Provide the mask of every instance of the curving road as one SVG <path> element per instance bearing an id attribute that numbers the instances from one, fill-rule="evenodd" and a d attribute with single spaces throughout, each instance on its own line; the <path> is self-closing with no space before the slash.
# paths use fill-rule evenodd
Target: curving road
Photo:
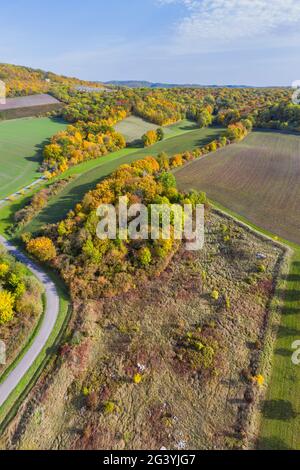
<path id="1" fill-rule="evenodd" d="M 0 243 L 5 247 L 8 252 L 30 269 L 30 270 L 40 281 L 44 285 L 46 298 L 46 309 L 42 323 L 33 343 L 22 358 L 0 386 L 0 407 L 13 391 L 40 353 L 45 345 L 53 329 L 57 319 L 59 311 L 59 297 L 55 285 L 49 277 L 33 262 L 25 255 L 19 251 L 16 247 L 0 235 Z"/>

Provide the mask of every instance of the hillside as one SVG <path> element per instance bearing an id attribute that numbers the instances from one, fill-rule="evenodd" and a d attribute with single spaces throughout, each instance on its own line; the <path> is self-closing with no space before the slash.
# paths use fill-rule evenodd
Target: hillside
<path id="1" fill-rule="evenodd" d="M 102 87 L 101 83 L 89 82 L 75 78 L 63 76 L 50 72 L 23 66 L 0 63 L 0 80 L 4 81 L 6 85 L 7 96 L 12 97 L 17 96 L 21 96 L 39 93 L 46 93 L 50 90 L 52 86 L 57 84 L 69 86 L 74 86 L 78 85 L 87 86 L 91 85 L 95 87 Z"/>

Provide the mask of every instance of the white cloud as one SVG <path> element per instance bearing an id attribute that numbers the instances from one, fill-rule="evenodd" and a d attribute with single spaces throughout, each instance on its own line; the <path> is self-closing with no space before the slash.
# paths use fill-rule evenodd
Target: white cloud
<path id="1" fill-rule="evenodd" d="M 157 0 L 161 5 L 180 4 L 185 7 L 186 13 L 180 22 L 175 25 L 174 38 L 176 37 L 177 46 L 181 46 L 186 51 L 189 47 L 191 51 L 210 47 L 221 49 L 226 45 L 239 42 L 241 46 L 251 41 L 256 42 L 260 39 L 273 37 L 276 43 L 276 34 L 280 33 L 281 38 L 286 39 L 295 33 L 294 29 L 300 24 L 300 0 L 183 0 Z"/>

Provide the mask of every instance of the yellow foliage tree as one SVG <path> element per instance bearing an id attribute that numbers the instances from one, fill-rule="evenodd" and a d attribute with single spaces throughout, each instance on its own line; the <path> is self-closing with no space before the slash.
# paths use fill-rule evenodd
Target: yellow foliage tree
<path id="1" fill-rule="evenodd" d="M 26 249 L 27 247 L 27 251 L 39 260 L 45 262 L 45 261 L 49 261 L 55 258 L 56 256 L 56 250 L 52 240 L 46 237 L 38 237 L 38 238 L 30 240 L 27 244 Z"/>
<path id="2" fill-rule="evenodd" d="M 9 267 L 8 264 L 4 263 L 0 263 L 0 277 L 4 277 L 8 272 L 9 271 Z"/>
<path id="3" fill-rule="evenodd" d="M 264 378 L 263 376 L 259 374 L 259 375 L 256 376 L 252 379 L 260 386 L 262 386 L 264 383 Z"/>
<path id="4" fill-rule="evenodd" d="M 5 290 L 1 290 L 3 291 L 0 291 L 0 325 L 6 324 L 7 323 L 12 320 L 14 316 L 14 312 L 13 310 L 15 302 L 15 299 L 13 295 L 9 292 Z"/>

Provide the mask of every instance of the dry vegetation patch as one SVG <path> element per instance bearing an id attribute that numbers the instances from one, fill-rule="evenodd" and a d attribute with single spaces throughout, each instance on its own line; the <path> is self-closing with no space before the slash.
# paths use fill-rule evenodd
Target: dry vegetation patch
<path id="1" fill-rule="evenodd" d="M 244 141 L 224 148 L 215 153 L 191 163 L 180 169 L 176 173 L 176 179 L 181 190 L 197 189 L 206 192 L 209 198 L 245 217 L 256 225 L 295 243 L 300 242 L 300 147 L 300 140 L 298 135 L 274 132 L 252 132 Z"/>
<path id="2" fill-rule="evenodd" d="M 164 446 L 169 449 L 208 449 L 241 447 L 247 445 L 248 429 L 262 393 L 254 378 L 260 374 L 260 364 L 268 323 L 268 306 L 273 294 L 282 252 L 270 242 L 262 239 L 231 220 L 214 213 L 207 214 L 205 249 L 199 252 L 178 251 L 163 274 L 126 294 L 99 302 L 88 302 L 76 306 L 77 315 L 73 323 L 73 331 L 61 349 L 53 380 L 46 385 L 32 411 L 26 415 L 26 410 L 19 417 L 12 425 L 6 446 L 19 448 L 130 449 L 159 449 Z"/>

